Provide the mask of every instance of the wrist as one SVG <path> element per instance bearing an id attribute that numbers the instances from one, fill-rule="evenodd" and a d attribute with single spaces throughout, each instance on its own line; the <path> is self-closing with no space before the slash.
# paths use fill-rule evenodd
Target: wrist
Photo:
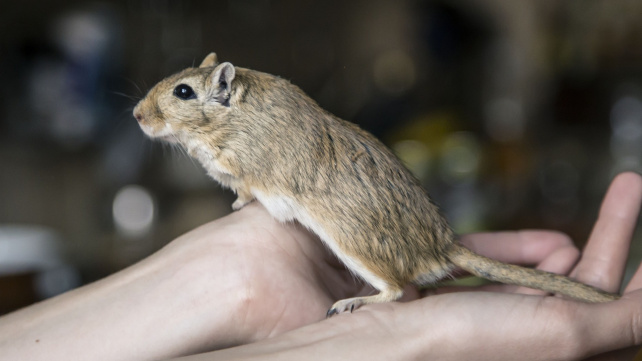
<path id="1" fill-rule="evenodd" d="M 171 244 L 165 249 L 126 269 L 94 283 L 5 316 L 0 321 L 0 347 L 7 358 L 14 354 L 16 359 L 45 360 L 68 359 L 70 354 L 79 359 L 105 360 L 116 359 L 137 359 L 141 357 L 162 358 L 242 343 L 245 337 L 234 324 L 242 300 L 242 292 L 225 292 L 225 284 L 231 285 L 234 281 L 222 272 L 216 278 L 216 265 L 221 266 L 222 259 L 212 259 L 211 255 L 182 244 Z"/>
<path id="2" fill-rule="evenodd" d="M 156 297 L 163 298 L 164 309 L 157 311 L 155 317 L 170 325 L 179 326 L 171 331 L 172 339 L 166 341 L 179 345 L 178 354 L 191 353 L 197 351 L 218 349 L 250 342 L 254 337 L 252 329 L 245 327 L 247 307 L 253 295 L 246 276 L 239 269 L 239 258 L 234 252 L 243 252 L 234 243 L 234 236 L 229 230 L 214 222 L 203 226 L 177 239 L 149 259 L 152 268 L 164 276 Z"/>

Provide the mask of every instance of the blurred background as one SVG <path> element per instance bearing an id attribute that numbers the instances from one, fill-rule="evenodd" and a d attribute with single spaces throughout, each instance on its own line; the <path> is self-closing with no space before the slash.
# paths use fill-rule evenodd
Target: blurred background
<path id="1" fill-rule="evenodd" d="M 234 197 L 205 176 L 201 166 L 169 147 L 146 140 L 130 113 L 135 103 L 160 79 L 183 68 L 198 64 L 209 51 L 217 52 L 220 60 L 282 76 L 298 85 L 326 109 L 369 130 L 393 148 L 423 182 L 459 232 L 547 227 L 568 233 L 581 247 L 591 230 L 602 197 L 613 175 L 625 170 L 642 172 L 642 2 L 634 0 L 585 1 L 523 0 L 422 1 L 418 0 L 238 0 L 220 1 L 120 0 L 97 2 L 62 0 L 21 0 L 0 4 L 0 143 L 0 314 L 103 277 L 143 258 L 186 231 L 228 213 Z M 632 263 L 638 263 L 642 247 L 636 234 Z"/>

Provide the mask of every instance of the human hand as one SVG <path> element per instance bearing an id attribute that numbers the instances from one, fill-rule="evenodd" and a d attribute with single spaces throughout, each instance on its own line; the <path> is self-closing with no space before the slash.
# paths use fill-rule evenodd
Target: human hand
<path id="1" fill-rule="evenodd" d="M 255 203 L 228 218 L 232 224 L 242 225 L 247 231 L 238 239 L 232 240 L 228 246 L 241 248 L 245 252 L 234 252 L 229 248 L 223 252 L 233 259 L 240 254 L 242 263 L 234 267 L 235 273 L 250 275 L 229 286 L 244 289 L 258 302 L 242 302 L 246 323 L 254 332 L 246 335 L 239 343 L 263 339 L 320 320 L 328 305 L 337 299 L 372 292 L 371 288 L 357 284 L 342 266 L 328 253 L 315 236 L 295 225 L 282 225 L 274 222 L 261 206 Z M 506 262 L 520 264 L 531 264 L 545 271 L 567 274 L 574 268 L 572 276 L 581 281 L 612 292 L 617 291 L 622 275 L 628 247 L 639 209 L 641 189 L 639 185 L 640 177 L 634 174 L 623 174 L 615 180 L 607 196 L 587 249 L 578 264 L 579 252 L 568 237 L 558 232 L 544 231 L 531 231 L 488 233 L 475 234 L 462 237 L 462 241 L 465 245 L 482 254 Z M 507 293 L 544 295 L 541 291 L 506 285 L 488 285 L 473 289 L 477 291 L 497 291 Z M 404 300 L 413 300 L 420 296 L 411 288 L 407 288 Z M 436 294 L 443 294 L 464 289 L 449 287 L 436 289 Z M 502 301 L 497 301 L 494 308 L 503 316 Z M 594 264 L 598 256 L 603 256 L 609 264 Z M 220 224 L 215 223 L 217 230 L 234 235 L 235 230 L 220 229 Z M 601 274 L 607 283 L 593 279 Z M 609 241 L 618 243 L 614 247 L 604 246 Z M 621 218 L 625 219 L 614 226 L 614 218 Z M 605 237 L 605 232 L 611 233 L 611 238 Z M 229 242 L 218 239 L 225 244 Z M 270 228 L 267 232 L 261 229 Z"/>
<path id="2" fill-rule="evenodd" d="M 559 247 L 544 258 L 537 268 L 565 275 L 570 268 L 569 276 L 581 282 L 592 285 L 607 291 L 616 293 L 620 291 L 630 244 L 638 219 L 642 197 L 642 178 L 636 173 L 622 173 L 614 179 L 605 197 L 597 220 L 581 257 L 576 264 L 573 247 Z M 638 269 L 633 278 L 624 290 L 623 299 L 614 304 L 592 306 L 615 310 L 621 307 L 620 312 L 608 313 L 604 310 L 604 317 L 613 321 L 610 328 L 596 317 L 589 326 L 597 339 L 594 343 L 585 337 L 577 343 L 578 350 L 591 354 L 596 352 L 590 350 L 598 345 L 605 345 L 603 351 L 598 348 L 597 353 L 615 349 L 615 339 L 627 346 L 640 345 L 642 335 L 636 334 L 636 325 L 626 325 L 626 317 L 630 317 L 629 322 L 638 322 L 637 328 L 641 326 L 638 319 L 641 311 L 632 299 L 636 299 L 639 305 L 642 286 L 642 269 Z M 486 255 L 507 261 L 533 263 L 532 260 L 524 259 L 546 252 L 546 249 L 533 250 L 534 242 L 543 235 L 531 232 L 515 234 L 524 242 L 513 242 L 512 248 L 521 245 L 519 252 L 512 252 L 504 246 L 511 234 L 503 234 L 492 240 L 490 235 L 473 235 L 467 240 L 472 248 L 493 245 L 483 249 L 492 253 Z M 613 360 L 632 359 L 639 347 L 628 348 L 596 356 L 591 360 Z M 535 294 L 543 294 L 543 292 L 524 288 L 516 288 L 515 292 Z M 562 244 L 567 236 L 549 232 L 548 237 L 558 238 Z M 490 286 L 488 288 L 509 290 L 514 286 Z M 616 320 L 612 319 L 616 315 L 622 316 Z M 592 305 L 583 305 L 590 309 Z"/>
<path id="3" fill-rule="evenodd" d="M 491 331 L 506 330 L 505 336 L 496 340 L 511 341 L 525 336 L 534 356 L 539 351 L 541 359 L 554 358 L 562 354 L 569 355 L 561 359 L 581 359 L 593 355 L 595 360 L 632 359 L 637 350 L 637 346 L 642 342 L 640 316 L 642 312 L 642 269 L 638 269 L 633 278 L 624 290 L 623 299 L 605 304 L 588 304 L 552 297 L 519 301 L 519 307 L 506 304 L 510 298 L 502 297 L 492 302 L 492 306 L 477 311 L 483 317 L 476 317 L 470 312 L 471 322 L 468 326 L 471 330 L 480 325 L 479 320 L 485 320 L 490 328 L 483 332 L 474 333 L 495 336 Z M 579 255 L 565 235 L 553 232 L 531 231 L 512 233 L 478 234 L 467 236 L 462 240 L 469 247 L 490 257 L 513 263 L 537 264 L 537 268 L 552 272 L 566 274 L 579 281 L 615 293 L 620 290 L 630 244 L 637 222 L 642 200 L 642 177 L 633 173 L 623 173 L 614 179 L 605 197 L 598 217 L 583 253 L 577 262 Z M 490 290 L 525 294 L 544 295 L 542 291 L 506 285 L 479 286 L 478 290 Z M 437 293 L 446 293 L 465 289 L 452 287 L 440 289 Z M 500 359 L 498 353 L 488 355 L 488 359 Z M 559 245 L 553 248 L 548 247 L 551 243 Z M 488 341 L 487 347 L 491 348 L 492 341 Z M 484 337 L 472 337 L 478 341 Z M 554 331 L 563 331 L 557 336 Z"/>
<path id="4" fill-rule="evenodd" d="M 325 359 L 329 358 L 387 360 L 421 359 L 530 360 L 577 360 L 592 357 L 599 359 L 630 359 L 634 350 L 628 347 L 642 344 L 642 269 L 638 269 L 620 300 L 599 304 L 590 304 L 562 298 L 539 295 L 535 291 L 509 286 L 483 286 L 476 291 L 492 290 L 501 292 L 461 292 L 462 288 L 439 288 L 438 294 L 407 303 L 396 302 L 364 306 L 351 314 L 344 314 L 253 344 L 197 356 L 187 359 L 250 359 L 259 355 L 263 359 Z M 642 177 L 629 173 L 616 176 L 606 196 L 586 249 L 575 266 L 578 253 L 565 236 L 554 232 L 509 232 L 471 235 L 463 239 L 466 244 L 480 253 L 506 261 L 537 264 L 540 269 L 572 274 L 578 280 L 612 292 L 619 289 L 629 245 L 642 202 Z"/>

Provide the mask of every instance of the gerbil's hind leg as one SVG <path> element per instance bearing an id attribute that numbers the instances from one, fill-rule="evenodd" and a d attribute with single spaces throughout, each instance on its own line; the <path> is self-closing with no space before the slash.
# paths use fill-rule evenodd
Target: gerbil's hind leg
<path id="1" fill-rule="evenodd" d="M 400 298 L 403 294 L 403 290 L 399 289 L 392 290 L 382 290 L 379 294 L 371 296 L 356 297 L 340 300 L 333 304 L 331 308 L 328 311 L 326 316 L 330 317 L 333 315 L 349 311 L 351 312 L 363 305 L 377 303 L 382 303 L 394 301 Z"/>
<path id="2" fill-rule="evenodd" d="M 238 196 L 234 203 L 232 205 L 233 210 L 237 211 L 249 203 L 254 200 L 254 196 L 250 193 L 244 190 L 240 189 L 237 192 Z"/>

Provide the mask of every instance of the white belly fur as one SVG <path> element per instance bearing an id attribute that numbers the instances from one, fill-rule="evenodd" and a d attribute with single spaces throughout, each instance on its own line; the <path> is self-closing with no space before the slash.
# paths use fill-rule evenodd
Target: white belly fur
<path id="1" fill-rule="evenodd" d="M 383 280 L 372 273 L 358 260 L 344 254 L 340 249 L 338 245 L 325 231 L 321 225 L 317 222 L 292 198 L 283 196 L 269 196 L 255 189 L 251 189 L 251 192 L 254 196 L 268 211 L 274 218 L 281 222 L 286 222 L 296 220 L 317 235 L 327 246 L 346 266 L 352 273 L 357 275 L 374 287 L 381 291 L 388 288 L 386 284 Z"/>

